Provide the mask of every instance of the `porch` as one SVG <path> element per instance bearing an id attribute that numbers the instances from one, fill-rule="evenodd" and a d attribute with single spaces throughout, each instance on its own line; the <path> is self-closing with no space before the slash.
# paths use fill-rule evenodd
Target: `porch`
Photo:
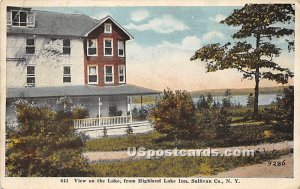
<path id="1" fill-rule="evenodd" d="M 75 132 L 84 132 L 92 137 L 104 136 L 103 135 L 105 131 L 107 135 L 122 135 L 126 134 L 126 129 L 130 128 L 135 133 L 146 132 L 152 130 L 151 122 L 144 120 L 137 121 L 133 119 L 132 108 L 134 104 L 132 106 L 132 96 L 140 96 L 141 100 L 141 107 L 143 103 L 143 95 L 157 95 L 161 92 L 132 85 L 124 84 L 125 85 L 113 86 L 106 86 L 102 87 L 89 85 L 75 86 L 47 87 L 21 88 L 15 88 L 7 89 L 7 97 L 6 120 L 16 120 L 16 115 L 11 106 L 14 100 L 18 98 L 22 98 L 36 102 L 45 102 L 55 109 L 61 109 L 61 105 L 56 104 L 61 97 L 69 97 L 71 105 L 82 104 L 89 110 L 89 117 L 82 119 L 74 119 L 73 121 Z M 64 106 L 64 110 L 70 111 L 70 107 Z"/>
<path id="2" fill-rule="evenodd" d="M 90 99 L 93 102 L 88 105 L 89 110 L 94 110 L 92 114 L 94 116 L 96 115 L 96 117 L 82 118 L 84 119 L 74 119 L 74 129 L 78 132 L 82 132 L 91 138 L 95 138 L 107 136 L 114 136 L 127 134 L 132 133 L 142 133 L 154 130 L 151 123 L 145 119 L 139 120 L 133 118 L 132 107 L 132 100 L 131 96 L 118 95 L 116 96 L 105 97 L 101 97 Z M 143 106 L 141 101 L 140 109 Z"/>

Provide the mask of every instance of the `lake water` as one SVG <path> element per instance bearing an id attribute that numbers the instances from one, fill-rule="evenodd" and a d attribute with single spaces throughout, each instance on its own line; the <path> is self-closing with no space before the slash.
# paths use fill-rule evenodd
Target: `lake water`
<path id="1" fill-rule="evenodd" d="M 259 95 L 258 104 L 261 105 L 267 105 L 271 104 L 271 103 L 276 101 L 277 95 L 278 94 L 261 94 Z M 246 107 L 248 99 L 248 95 L 233 95 L 231 99 L 231 102 L 236 105 L 239 104 Z M 222 100 L 223 96 L 213 96 L 214 101 L 221 103 L 222 103 Z M 141 106 L 140 103 L 134 103 L 133 105 L 132 103 L 132 108 L 137 107 L 135 108 L 140 109 Z M 198 98 L 193 98 L 193 102 L 196 103 L 200 99 Z M 147 104 L 142 104 L 145 105 Z"/>
<path id="2" fill-rule="evenodd" d="M 261 105 L 266 105 L 271 104 L 271 103 L 276 101 L 277 95 L 278 94 L 261 94 L 259 95 L 258 104 Z M 248 95 L 233 95 L 231 99 L 231 102 L 236 105 L 239 104 L 246 107 L 248 99 Z M 214 96 L 213 99 L 217 102 L 222 103 L 223 96 Z M 200 99 L 198 98 L 193 98 L 194 103 L 198 103 L 196 102 Z"/>

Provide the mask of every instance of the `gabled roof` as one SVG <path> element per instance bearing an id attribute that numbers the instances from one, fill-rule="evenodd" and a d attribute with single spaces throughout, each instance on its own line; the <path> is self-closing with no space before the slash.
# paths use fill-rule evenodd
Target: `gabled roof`
<path id="1" fill-rule="evenodd" d="M 82 14 L 72 14 L 52 12 L 35 10 L 31 10 L 35 15 L 35 27 L 30 28 L 28 27 L 15 27 L 11 26 L 7 27 L 7 33 L 18 33 L 22 34 L 41 35 L 64 36 L 69 36 L 80 37 L 93 28 L 100 22 L 86 15 Z"/>
<path id="2" fill-rule="evenodd" d="M 35 15 L 35 27 L 21 27 L 7 26 L 7 33 L 22 34 L 39 35 L 62 36 L 81 37 L 86 36 L 102 24 L 109 19 L 115 24 L 127 35 L 128 35 L 129 39 L 133 39 L 132 35 L 128 33 L 125 29 L 116 22 L 111 16 L 107 16 L 101 20 L 97 20 L 90 17 L 84 14 L 75 14 L 63 13 L 44 11 L 35 10 L 31 10 Z"/>
<path id="3" fill-rule="evenodd" d="M 123 31 L 129 38 L 129 39 L 133 39 L 133 36 L 120 25 L 110 16 L 108 14 L 107 16 L 99 21 L 101 22 L 97 24 L 94 28 L 87 32 L 84 36 L 86 37 L 93 31 L 100 26 L 109 19 Z"/>
<path id="4" fill-rule="evenodd" d="M 154 90 L 136 86 L 128 84 L 116 86 L 104 86 L 104 87 L 88 85 L 69 86 L 49 87 L 45 87 L 23 88 L 8 88 L 6 92 L 7 94 L 6 98 L 34 98 L 41 97 L 39 98 L 54 97 L 59 97 L 68 96 L 72 97 L 87 96 L 99 96 L 122 95 L 147 95 L 160 94 L 161 92 Z"/>

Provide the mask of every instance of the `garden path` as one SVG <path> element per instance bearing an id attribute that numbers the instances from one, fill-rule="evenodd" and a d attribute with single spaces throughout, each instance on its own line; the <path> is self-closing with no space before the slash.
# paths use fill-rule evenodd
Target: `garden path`
<path id="1" fill-rule="evenodd" d="M 91 163 L 104 162 L 127 161 L 143 159 L 147 159 L 144 155 L 143 157 L 139 156 L 140 157 L 134 156 L 135 157 L 129 156 L 127 151 L 96 151 L 94 152 L 84 152 L 83 154 Z M 289 149 L 293 148 L 293 141 L 283 141 L 285 142 L 271 143 L 265 143 L 256 145 L 246 146 L 231 147 L 223 148 L 213 148 L 210 150 L 217 150 L 221 153 L 222 153 L 226 150 L 230 149 L 231 150 L 239 149 L 240 150 L 246 150 L 251 149 L 261 151 L 267 151 L 278 150 Z"/>

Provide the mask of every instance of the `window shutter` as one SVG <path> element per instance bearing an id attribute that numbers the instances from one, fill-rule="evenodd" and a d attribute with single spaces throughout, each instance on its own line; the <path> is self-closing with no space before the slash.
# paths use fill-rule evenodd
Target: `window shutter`
<path id="1" fill-rule="evenodd" d="M 8 12 L 7 13 L 7 25 L 12 25 L 12 12 L 10 11 Z"/>
<path id="2" fill-rule="evenodd" d="M 30 27 L 35 27 L 35 13 L 34 12 L 30 12 L 29 14 L 28 12 L 28 21 L 27 26 Z"/>

